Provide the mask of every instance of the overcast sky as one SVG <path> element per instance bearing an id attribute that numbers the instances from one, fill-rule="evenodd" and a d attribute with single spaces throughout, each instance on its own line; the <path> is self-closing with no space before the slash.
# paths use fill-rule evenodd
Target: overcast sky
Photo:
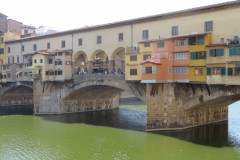
<path id="1" fill-rule="evenodd" d="M 70 29 L 79 28 L 86 26 L 89 26 L 113 22 L 135 18 L 148 16 L 158 14 L 201 6 L 218 3 L 230 1 L 232 0 L 165 0 L 167 1 L 159 0 L 0 0 L 0 12 L 8 16 L 8 18 L 16 20 L 21 22 L 27 25 L 34 25 L 35 27 L 44 26 L 49 26 L 61 31 Z"/>

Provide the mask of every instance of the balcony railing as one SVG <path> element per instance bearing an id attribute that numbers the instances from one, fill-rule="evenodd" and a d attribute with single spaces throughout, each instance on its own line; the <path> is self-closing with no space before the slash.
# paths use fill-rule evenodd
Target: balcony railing
<path id="1" fill-rule="evenodd" d="M 124 74 L 103 74 L 100 73 L 96 74 L 90 74 L 76 75 L 74 76 L 74 80 L 77 81 L 88 81 L 103 80 L 125 80 L 125 78 Z"/>

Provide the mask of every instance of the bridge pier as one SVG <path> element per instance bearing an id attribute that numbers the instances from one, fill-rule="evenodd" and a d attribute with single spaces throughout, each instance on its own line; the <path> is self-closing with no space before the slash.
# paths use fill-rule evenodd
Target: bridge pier
<path id="1" fill-rule="evenodd" d="M 239 87 L 235 87 L 234 90 L 227 86 L 212 86 L 208 88 L 207 84 L 203 84 L 199 85 L 195 84 L 178 84 L 170 83 L 166 84 L 147 84 L 146 88 L 147 108 L 147 131 L 160 130 L 170 130 L 183 129 L 216 122 L 228 120 L 228 106 L 236 101 L 240 100 Z"/>

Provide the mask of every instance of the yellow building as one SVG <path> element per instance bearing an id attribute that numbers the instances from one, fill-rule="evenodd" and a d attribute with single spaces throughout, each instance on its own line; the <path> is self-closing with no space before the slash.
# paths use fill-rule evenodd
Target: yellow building
<path id="1" fill-rule="evenodd" d="M 8 32 L 4 33 L 0 33 L 0 82 L 13 81 L 17 80 L 16 79 L 15 73 L 16 71 L 16 66 L 5 65 L 11 60 L 9 59 L 8 61 L 7 52 L 8 54 L 10 50 L 11 49 L 7 47 L 4 42 L 6 41 L 15 40 L 19 39 L 20 37 L 19 35 L 11 32 Z"/>
<path id="2" fill-rule="evenodd" d="M 140 64 L 143 60 L 142 54 L 140 53 L 139 48 L 135 48 L 135 49 L 131 47 L 127 47 L 126 49 L 125 60 L 125 79 L 128 81 L 141 81 L 141 68 Z"/>
<path id="3" fill-rule="evenodd" d="M 226 72 L 226 68 L 227 48 L 227 44 L 223 43 L 221 44 L 212 44 L 207 46 L 207 83 L 210 84 L 225 84 L 227 79 Z"/>
<path id="4" fill-rule="evenodd" d="M 72 69 L 73 71 L 72 64 L 72 60 L 71 62 L 72 56 L 72 51 L 70 50 L 63 50 L 59 51 L 50 52 L 44 51 L 39 51 L 32 54 L 32 66 L 29 67 L 32 68 L 32 72 L 33 78 L 40 78 L 42 82 L 43 81 L 62 81 L 69 80 L 73 78 Z"/>
<path id="5" fill-rule="evenodd" d="M 207 51 L 206 46 L 210 44 L 211 44 L 212 33 L 203 33 L 201 34 L 193 34 L 188 36 L 188 42 L 190 54 L 189 71 L 190 76 L 189 78 L 190 82 L 197 83 L 206 83 L 206 55 Z"/>

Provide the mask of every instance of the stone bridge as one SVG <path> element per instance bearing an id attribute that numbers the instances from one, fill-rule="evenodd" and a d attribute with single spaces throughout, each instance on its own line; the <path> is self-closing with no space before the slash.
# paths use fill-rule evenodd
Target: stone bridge
<path id="1" fill-rule="evenodd" d="M 8 106 L 25 105 L 33 105 L 33 83 L 31 82 L 8 82 L 10 83 L 6 83 L 0 84 L 0 106 Z"/>
<path id="2" fill-rule="evenodd" d="M 119 106 L 119 96 L 122 91 L 127 91 L 132 93 L 144 101 L 145 101 L 145 89 L 143 84 L 137 83 L 126 83 L 123 75 L 107 74 L 93 74 L 89 75 L 78 75 L 74 77 L 74 80 L 67 82 L 61 83 L 63 82 L 42 82 L 38 80 L 34 80 L 34 114 L 52 114 L 67 113 L 89 111 L 98 110 L 102 110 L 115 108 Z"/>
<path id="3" fill-rule="evenodd" d="M 228 119 L 228 106 L 236 101 L 240 100 L 240 86 L 199 84 L 181 83 L 145 84 L 134 82 L 126 82 L 123 75 L 99 74 L 101 75 L 82 75 L 75 76 L 73 80 L 66 82 L 43 82 L 39 80 L 35 80 L 34 83 L 28 82 L 23 82 L 0 84 L 0 106 L 15 105 L 34 104 L 34 114 L 56 114 L 78 112 L 112 109 L 118 107 L 119 103 L 119 96 L 122 91 L 127 91 L 132 93 L 147 103 L 147 130 L 167 130 L 180 129 L 222 121 Z"/>

